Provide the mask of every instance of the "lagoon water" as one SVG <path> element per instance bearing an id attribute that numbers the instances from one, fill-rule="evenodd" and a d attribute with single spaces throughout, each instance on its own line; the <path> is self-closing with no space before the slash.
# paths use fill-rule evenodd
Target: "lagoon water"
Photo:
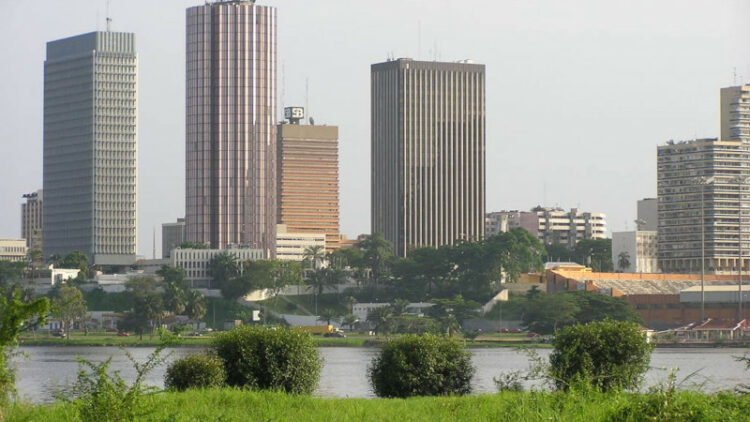
<path id="1" fill-rule="evenodd" d="M 46 402 L 54 400 L 55 393 L 74 382 L 79 368 L 76 357 L 81 356 L 92 362 L 101 362 L 112 357 L 111 370 L 119 371 L 125 380 L 131 382 L 134 376 L 133 367 L 121 349 L 114 347 L 40 347 L 22 347 L 18 350 L 26 357 L 18 355 L 14 360 L 17 366 L 17 389 L 22 399 L 34 402 Z M 710 348 L 689 349 L 655 349 L 651 359 L 651 368 L 646 376 L 646 387 L 666 382 L 671 372 L 675 372 L 678 387 L 686 389 L 698 387 L 707 392 L 730 389 L 740 384 L 750 384 L 750 371 L 746 370 L 744 364 L 736 361 L 735 357 L 744 355 L 748 349 Z M 325 397 L 374 397 L 367 380 L 367 366 L 377 352 L 377 348 L 327 347 L 320 349 L 324 362 L 319 385 L 316 394 Z M 474 365 L 477 369 L 473 382 L 475 393 L 487 393 L 496 391 L 493 378 L 500 373 L 528 369 L 530 359 L 524 354 L 508 348 L 471 349 Z M 148 375 L 146 384 L 162 387 L 166 365 L 161 365 Z M 168 350 L 170 361 L 200 350 L 195 348 L 174 348 Z M 127 349 L 137 361 L 142 361 L 155 349 L 144 347 Z M 536 352 L 545 360 L 550 353 L 550 349 L 541 349 Z"/>

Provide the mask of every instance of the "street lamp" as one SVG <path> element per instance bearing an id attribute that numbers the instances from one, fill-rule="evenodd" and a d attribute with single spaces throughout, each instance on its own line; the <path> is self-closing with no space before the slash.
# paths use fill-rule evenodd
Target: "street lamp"
<path id="1" fill-rule="evenodd" d="M 700 316 L 701 322 L 705 322 L 705 243 L 705 210 L 704 203 L 705 189 L 706 185 L 714 183 L 715 177 L 700 177 L 695 180 L 697 184 L 701 185 L 700 193 L 701 203 L 701 264 L 701 309 Z"/>
<path id="2" fill-rule="evenodd" d="M 737 185 L 738 189 L 738 211 L 739 215 L 738 224 L 739 237 L 738 248 L 739 259 L 738 272 L 738 322 L 743 320 L 742 276 L 743 258 L 742 238 L 743 234 L 743 223 L 742 219 L 743 215 L 743 199 L 742 197 L 743 185 L 748 183 L 750 181 L 750 177 L 746 176 L 738 176 L 732 179 Z"/>

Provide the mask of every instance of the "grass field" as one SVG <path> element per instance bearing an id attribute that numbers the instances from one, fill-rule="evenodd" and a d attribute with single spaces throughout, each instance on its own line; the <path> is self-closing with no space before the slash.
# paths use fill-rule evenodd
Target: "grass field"
<path id="1" fill-rule="evenodd" d="M 487 395 L 455 397 L 425 397 L 406 399 L 337 399 L 290 395 L 270 392 L 253 392 L 231 389 L 192 390 L 184 393 L 160 393 L 146 397 L 137 420 L 160 421 L 414 421 L 676 421 L 746 421 L 750 416 L 750 395 L 739 396 L 726 393 L 716 395 L 688 392 L 675 393 L 665 392 L 649 394 L 578 392 L 509 392 Z M 4 411 L 7 421 L 75 421 L 77 416 L 74 404 L 57 404 L 47 406 L 17 405 Z"/>

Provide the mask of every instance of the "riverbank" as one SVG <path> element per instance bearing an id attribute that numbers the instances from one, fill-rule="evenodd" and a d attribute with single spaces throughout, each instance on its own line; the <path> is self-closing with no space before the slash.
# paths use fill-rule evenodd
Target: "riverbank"
<path id="1" fill-rule="evenodd" d="M 225 421 L 263 420 L 284 421 L 434 421 L 438 420 L 473 421 L 596 421 L 607 420 L 630 421 L 655 420 L 747 420 L 750 409 L 750 395 L 708 394 L 692 392 L 661 392 L 649 394 L 580 392 L 507 392 L 474 396 L 452 397 L 424 397 L 405 399 L 334 399 L 267 392 L 254 392 L 225 388 L 223 389 L 198 390 L 181 393 L 169 392 L 146 396 L 139 413 L 144 416 L 136 420 L 165 421 L 220 420 Z M 6 410 L 5 416 L 8 421 L 65 421 L 76 420 L 75 405 L 68 403 L 58 403 L 51 405 L 38 405 L 18 404 Z"/>
<path id="2" fill-rule="evenodd" d="M 129 336 L 121 337 L 113 333 L 84 335 L 79 333 L 75 333 L 69 338 L 63 338 L 47 336 L 27 337 L 29 336 L 19 338 L 19 344 L 23 346 L 81 346 L 104 347 L 120 346 L 135 347 L 156 347 L 162 343 L 158 336 L 148 337 Z M 312 336 L 316 347 L 377 347 L 386 341 L 386 337 L 382 336 L 353 335 L 344 338 L 332 337 Z M 538 348 L 548 348 L 549 344 L 536 343 L 517 337 L 510 337 L 506 338 L 497 338 L 466 340 L 466 346 L 473 348 L 513 347 L 523 346 Z M 212 338 L 211 334 L 204 336 L 182 336 L 174 347 L 206 347 L 210 345 Z"/>

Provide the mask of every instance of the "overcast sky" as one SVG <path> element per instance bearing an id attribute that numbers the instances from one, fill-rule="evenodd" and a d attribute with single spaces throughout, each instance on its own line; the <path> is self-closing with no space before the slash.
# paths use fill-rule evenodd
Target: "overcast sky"
<path id="1" fill-rule="evenodd" d="M 278 6 L 280 105 L 305 105 L 305 80 L 309 81 L 308 109 L 317 123 L 340 126 L 342 231 L 351 237 L 369 231 L 370 197 L 369 66 L 390 56 L 449 61 L 468 59 L 487 65 L 487 211 L 530 208 L 539 204 L 607 213 L 610 231 L 633 229 L 637 199 L 656 196 L 656 147 L 666 141 L 719 136 L 719 88 L 750 80 L 750 1 L 631 0 L 627 1 L 493 0 L 387 0 L 383 1 L 327 0 L 259 0 L 259 4 Z M 204 3 L 196 0 L 111 0 L 112 30 L 136 33 L 139 58 L 139 178 L 138 253 L 151 258 L 152 230 L 156 228 L 156 254 L 160 257 L 160 225 L 184 215 L 184 62 L 185 8 Z M 45 42 L 105 28 L 105 0 L 0 0 L 0 176 L 0 237 L 20 237 L 20 195 L 42 187 L 43 66 Z"/>

